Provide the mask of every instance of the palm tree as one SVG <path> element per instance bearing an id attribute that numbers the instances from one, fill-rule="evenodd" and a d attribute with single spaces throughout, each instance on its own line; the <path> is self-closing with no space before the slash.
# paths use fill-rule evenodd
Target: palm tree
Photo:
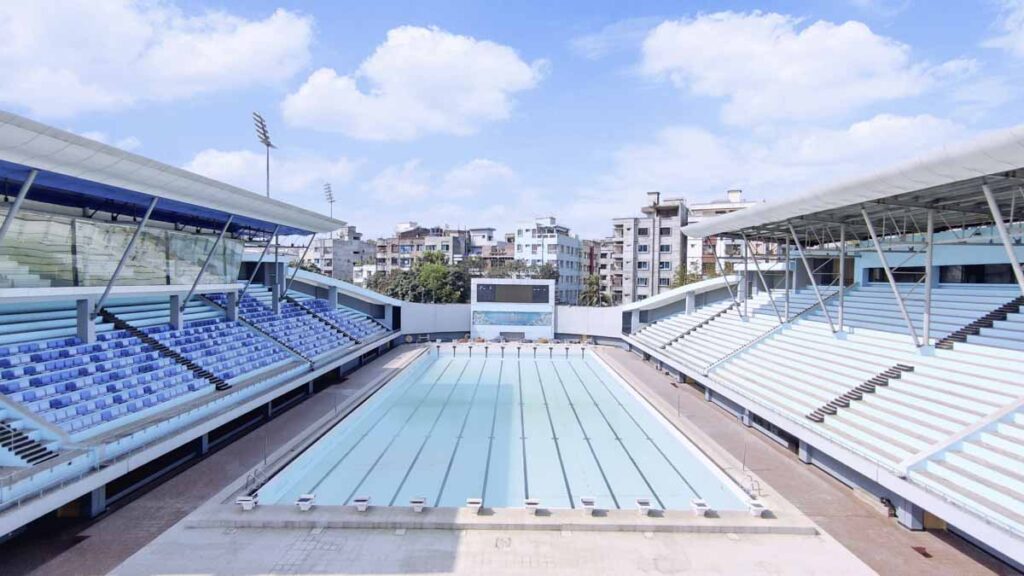
<path id="1" fill-rule="evenodd" d="M 596 275 L 588 275 L 584 281 L 584 285 L 579 297 L 579 304 L 585 306 L 607 306 L 611 302 L 609 296 L 601 291 L 600 278 Z"/>

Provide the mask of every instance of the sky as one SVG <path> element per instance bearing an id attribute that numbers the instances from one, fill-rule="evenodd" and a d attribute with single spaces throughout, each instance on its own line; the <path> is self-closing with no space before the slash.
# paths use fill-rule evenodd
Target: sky
<path id="1" fill-rule="evenodd" d="M 1024 0 L 839 0 L 816 2 L 429 1 L 385 2 L 250 0 L 245 1 L 9 0 L 0 3 L 0 108 L 258 192 L 264 192 L 264 154 L 252 127 L 251 112 L 265 116 L 273 139 L 271 193 L 276 198 L 327 214 L 323 183 L 330 183 L 336 200 L 332 213 L 372 237 L 388 235 L 399 222 L 512 230 L 516 223 L 551 214 L 585 239 L 610 235 L 612 218 L 637 214 L 648 190 L 697 202 L 724 197 L 726 189 L 741 188 L 747 199 L 768 202 L 905 161 L 932 149 L 1024 123 Z"/>

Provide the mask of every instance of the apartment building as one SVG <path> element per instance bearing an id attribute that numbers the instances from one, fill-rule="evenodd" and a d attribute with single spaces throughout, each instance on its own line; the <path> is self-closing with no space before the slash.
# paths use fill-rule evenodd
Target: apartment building
<path id="1" fill-rule="evenodd" d="M 528 266 L 541 266 L 549 263 L 559 272 L 556 281 L 556 302 L 562 304 L 577 304 L 579 297 L 582 280 L 582 241 L 576 236 L 571 234 L 568 228 L 557 223 L 555 217 L 542 217 L 530 222 L 522 223 L 517 226 L 515 234 L 515 259 L 523 262 Z"/>
<path id="2" fill-rule="evenodd" d="M 375 243 L 363 239 L 363 235 L 357 231 L 355 226 L 346 226 L 335 232 L 316 238 L 306 258 L 306 262 L 311 262 L 325 274 L 333 278 L 349 282 L 354 281 L 354 267 L 360 265 L 375 261 Z"/>
<path id="3" fill-rule="evenodd" d="M 743 259 L 743 241 L 738 239 L 709 237 L 705 238 L 691 237 L 687 239 L 687 270 L 692 274 L 703 277 L 720 273 L 719 266 L 728 273 L 741 264 Z M 728 190 L 725 199 L 689 205 L 689 223 L 694 223 L 754 206 L 759 203 L 751 201 L 744 201 L 742 190 Z M 764 247 L 759 243 L 754 248 L 758 254 L 764 254 Z M 718 266 L 715 260 L 716 254 L 718 258 Z"/>
<path id="4" fill-rule="evenodd" d="M 661 198 L 660 192 L 648 192 L 648 205 L 641 208 L 641 216 L 613 219 L 613 235 L 601 242 L 598 255 L 598 268 L 602 281 L 614 304 L 627 303 L 641 300 L 670 289 L 676 269 L 684 265 L 687 260 L 687 241 L 680 229 L 688 223 L 686 201 L 681 198 Z"/>
<path id="5" fill-rule="evenodd" d="M 378 239 L 376 245 L 376 258 L 377 270 L 389 273 L 398 270 L 410 270 L 425 253 L 439 252 L 445 255 L 449 264 L 458 264 L 469 256 L 470 234 L 468 230 L 452 229 L 445 227 L 423 227 L 414 222 L 405 222 L 396 226 L 394 237 Z"/>

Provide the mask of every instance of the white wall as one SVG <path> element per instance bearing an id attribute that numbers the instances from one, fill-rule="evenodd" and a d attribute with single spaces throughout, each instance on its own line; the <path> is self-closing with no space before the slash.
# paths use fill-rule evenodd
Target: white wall
<path id="1" fill-rule="evenodd" d="M 607 307 L 557 306 L 556 311 L 556 334 L 567 334 L 612 337 L 621 337 L 623 306 Z"/>
<path id="2" fill-rule="evenodd" d="M 465 334 L 470 333 L 471 304 L 429 304 L 404 302 L 401 307 L 402 323 L 402 332 L 415 334 L 424 333 L 459 332 Z"/>

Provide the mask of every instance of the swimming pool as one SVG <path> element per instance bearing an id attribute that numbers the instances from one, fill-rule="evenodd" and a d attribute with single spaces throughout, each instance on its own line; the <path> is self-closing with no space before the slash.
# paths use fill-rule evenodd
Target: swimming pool
<path id="1" fill-rule="evenodd" d="M 713 508 L 721 510 L 745 508 L 739 488 L 589 351 L 576 348 L 571 357 L 535 358 L 524 349 L 522 358 L 474 355 L 434 349 L 420 358 L 274 476 L 259 491 L 260 504 L 291 504 L 302 494 L 314 494 L 318 505 L 343 505 L 367 495 L 373 505 L 406 506 L 412 497 L 424 497 L 429 506 L 455 507 L 465 505 L 467 498 L 480 497 L 488 507 L 523 507 L 525 498 L 538 499 L 545 508 L 578 508 L 581 497 L 593 497 L 600 508 L 634 508 L 639 497 L 665 509 L 687 509 L 692 498 L 702 498 Z M 545 348 L 537 356 L 550 354 Z"/>

